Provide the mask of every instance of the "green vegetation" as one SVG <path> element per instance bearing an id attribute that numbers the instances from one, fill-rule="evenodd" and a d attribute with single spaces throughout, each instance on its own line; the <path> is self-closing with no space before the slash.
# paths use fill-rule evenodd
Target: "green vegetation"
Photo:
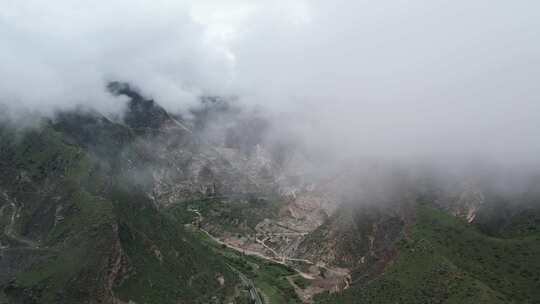
<path id="1" fill-rule="evenodd" d="M 9 223 L 14 209 L 2 194 L 0 206 L 7 206 L 0 218 L 3 244 L 10 243 L 13 247 L 2 252 L 2 259 L 11 265 L 0 276 L 0 300 L 30 303 L 82 303 L 92 301 L 110 302 L 113 296 L 126 301 L 133 300 L 139 303 L 194 303 L 227 302 L 233 295 L 239 279 L 229 268 L 222 256 L 214 254 L 195 237 L 183 228 L 184 221 L 167 212 L 158 211 L 143 190 L 128 186 L 122 178 L 121 163 L 117 159 L 114 172 L 103 158 L 98 159 L 76 140 L 47 126 L 38 129 L 15 131 L 8 128 L 0 128 L 0 189 L 19 210 L 12 235 L 4 235 L 4 229 Z"/>
<path id="2" fill-rule="evenodd" d="M 537 286 L 540 281 L 540 239 L 538 235 L 512 239 L 495 238 L 486 235 L 462 220 L 425 205 L 420 205 L 417 212 L 417 221 L 411 232 L 410 238 L 402 241 L 399 246 L 399 256 L 378 278 L 363 284 L 358 283 L 350 289 L 339 295 L 323 295 L 318 298 L 318 303 L 537 303 L 540 299 L 540 291 Z"/>
<path id="3" fill-rule="evenodd" d="M 194 227 L 187 228 L 198 216 L 192 209 L 197 209 L 203 216 L 207 225 L 217 230 L 238 234 L 253 233 L 256 225 L 265 219 L 277 217 L 283 202 L 274 198 L 255 198 L 248 195 L 179 203 L 169 208 L 158 207 L 148 194 L 151 185 L 141 181 L 152 176 L 141 173 L 154 159 L 148 157 L 150 152 L 127 145 L 138 136 L 124 125 L 113 122 L 94 114 L 61 115 L 56 123 L 44 123 L 40 128 L 19 130 L 0 125 L 0 225 L 2 248 L 0 254 L 0 303 L 108 303 L 116 301 L 143 303 L 249 303 L 249 296 L 239 280 L 253 282 L 268 303 L 301 303 L 290 280 L 300 289 L 308 288 L 310 282 L 288 267 L 234 251 L 218 243 Z M 320 303 L 540 303 L 540 214 L 535 195 L 514 199 L 498 199 L 479 213 L 477 223 L 473 225 L 424 203 L 419 204 L 410 228 L 400 212 L 369 206 L 351 209 L 343 206 L 299 246 L 299 254 L 333 258 L 336 265 L 353 269 L 352 287 L 340 294 L 322 294 L 315 299 Z"/>
<path id="4" fill-rule="evenodd" d="M 294 272 L 282 266 L 282 265 L 265 262 L 254 274 L 255 285 L 261 289 L 264 295 L 266 295 L 269 299 L 271 304 L 276 303 L 301 303 L 293 288 L 287 279 L 287 277 L 294 274 Z"/>
<path id="5" fill-rule="evenodd" d="M 297 276 L 293 277 L 293 281 L 295 285 L 302 289 L 305 289 L 310 286 L 311 282 L 311 281 L 306 279 L 300 275 L 295 275 Z"/>
<path id="6" fill-rule="evenodd" d="M 117 290 L 119 297 L 125 300 L 131 299 L 138 303 L 177 303 L 179 299 L 187 303 L 209 303 L 212 297 L 217 296 L 223 300 L 227 297 L 232 296 L 233 288 L 238 282 L 236 275 L 230 271 L 223 259 L 215 255 L 198 241 L 191 233 L 184 231 L 182 222 L 167 214 L 160 213 L 145 202 L 146 198 L 143 194 L 136 195 L 136 191 L 119 191 L 113 195 L 119 216 L 120 236 L 125 251 L 135 271 L 129 272 L 129 278 L 123 282 Z M 218 280 L 221 275 L 225 283 L 222 287 Z"/>
<path id="7" fill-rule="evenodd" d="M 297 275 L 294 270 L 286 266 L 270 262 L 254 256 L 245 255 L 216 243 L 205 234 L 200 232 L 195 232 L 205 244 L 215 252 L 223 256 L 231 267 L 239 271 L 252 280 L 257 288 L 261 290 L 264 298 L 271 302 L 267 304 L 296 303 L 302 303 L 298 297 L 293 287 L 286 277 Z"/>
<path id="8" fill-rule="evenodd" d="M 477 217 L 475 221 L 480 230 L 491 236 L 506 238 L 515 238 L 524 237 L 532 235 L 538 235 L 540 232 L 540 207 L 538 203 L 540 193 L 533 191 L 524 193 L 517 195 L 510 195 L 506 197 L 496 196 L 490 199 L 490 203 L 479 210 Z"/>
<path id="9" fill-rule="evenodd" d="M 66 144 L 61 135 L 47 127 L 37 130 L 27 130 L 17 134 L 3 128 L 0 163 L 4 173 L 1 181 L 2 189 L 19 211 L 12 235 L 7 236 L 17 250 L 6 251 L 7 258 L 12 260 L 12 255 L 20 258 L 19 262 L 13 265 L 20 270 L 13 274 L 16 278 L 3 290 L 7 297 L 37 301 L 41 303 L 55 303 L 59 301 L 76 301 L 97 293 L 100 285 L 96 284 L 97 274 L 110 252 L 110 244 L 114 236 L 111 228 L 114 216 L 111 203 L 93 193 L 99 183 L 99 179 L 92 176 L 94 167 L 80 148 Z M 57 218 L 55 214 L 61 205 L 64 217 Z"/>

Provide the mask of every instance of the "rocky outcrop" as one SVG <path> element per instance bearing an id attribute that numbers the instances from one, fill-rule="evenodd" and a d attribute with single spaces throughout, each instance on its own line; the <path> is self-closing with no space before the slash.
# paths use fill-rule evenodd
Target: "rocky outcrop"
<path id="1" fill-rule="evenodd" d="M 481 208 L 485 201 L 484 195 L 482 191 L 475 189 L 469 189 L 460 194 L 459 198 L 452 207 L 452 213 L 456 216 L 461 217 L 465 219 L 470 223 L 474 221 L 476 217 L 478 210 Z"/>

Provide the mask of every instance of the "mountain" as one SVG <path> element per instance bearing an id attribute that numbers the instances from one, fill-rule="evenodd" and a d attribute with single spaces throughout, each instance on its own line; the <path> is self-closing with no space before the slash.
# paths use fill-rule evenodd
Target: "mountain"
<path id="1" fill-rule="evenodd" d="M 0 131 L 0 168 L 3 173 L 0 179 L 0 228 L 2 229 L 0 258 L 0 302 L 13 303 L 140 303 L 220 303 L 235 296 L 239 279 L 222 258 L 207 248 L 196 235 L 184 228 L 184 218 L 172 216 L 165 207 L 169 201 L 185 200 L 215 192 L 222 174 L 236 174 L 230 171 L 213 173 L 208 167 L 230 166 L 225 160 L 217 158 L 215 151 L 208 155 L 200 151 L 202 144 L 178 121 L 157 104 L 131 91 L 129 87 L 116 84 L 114 92 L 131 98 L 122 121 L 115 121 L 93 111 L 81 109 L 60 113 L 52 120 L 43 120 L 38 128 L 19 129 L 9 122 L 2 124 Z M 191 175 L 193 170 L 198 168 L 206 174 Z M 225 181 L 220 189 L 231 191 Z M 241 183 L 246 180 L 233 179 Z"/>
<path id="2" fill-rule="evenodd" d="M 384 168 L 369 167 L 370 179 L 345 173 L 321 184 L 300 189 L 280 200 L 265 205 L 255 201 L 248 204 L 208 202 L 199 208 L 204 215 L 202 226 L 225 242 L 244 250 L 257 252 L 276 262 L 283 262 L 304 273 L 309 280 L 296 286 L 297 292 L 306 302 L 331 303 L 536 303 L 540 297 L 537 292 L 540 242 L 538 231 L 540 203 L 537 180 L 532 179 L 527 187 L 518 191 L 503 191 L 488 183 L 469 181 L 465 178 L 442 183 L 436 179 L 423 179 L 427 174 L 416 175 Z M 355 191 L 351 191 L 350 182 L 355 186 Z"/>
<path id="3" fill-rule="evenodd" d="M 237 279 L 223 262 L 209 252 L 174 219 L 157 209 L 147 193 L 125 178 L 131 164 L 140 160 L 124 158 L 121 148 L 137 140 L 135 133 L 123 125 L 113 123 L 93 113 L 70 113 L 59 117 L 57 122 L 45 122 L 40 129 L 14 131 L 4 125 L 1 131 L 0 165 L 2 169 L 1 185 L 2 245 L 0 265 L 0 279 L 4 300 L 10 303 L 102 303 L 143 302 L 175 303 L 180 300 L 191 303 L 205 303 L 213 297 L 231 297 Z"/>
<path id="4" fill-rule="evenodd" d="M 42 119 L 30 127 L 22 127 L 6 118 L 0 122 L 0 250 L 0 303 L 387 303 L 539 303 L 540 243 L 540 179 L 531 178 L 517 190 L 506 191 L 483 178 L 437 176 L 432 173 L 373 163 L 359 165 L 353 160 L 328 173 L 309 176 L 319 165 L 307 156 L 298 144 L 284 138 L 277 142 L 268 139 L 273 125 L 260 113 L 236 106 L 233 99 L 206 96 L 186 117 L 169 113 L 155 101 L 148 98 L 127 83 L 113 82 L 108 85 L 109 92 L 127 98 L 125 113 L 113 118 L 85 108 L 59 112 L 51 119 Z"/>
<path id="5" fill-rule="evenodd" d="M 417 218 L 408 235 L 396 245 L 396 256 L 375 278 L 365 280 L 365 272 L 359 271 L 353 275 L 352 287 L 340 294 L 320 296 L 319 303 L 503 303 L 535 303 L 540 299 L 537 287 L 540 279 L 537 274 L 540 266 L 540 261 L 536 258 L 540 252 L 540 238 L 535 234 L 514 238 L 493 237 L 485 234 L 477 227 L 469 225 L 466 220 L 451 216 L 426 204 L 420 204 L 417 208 Z"/>
<path id="6" fill-rule="evenodd" d="M 407 193 L 415 194 L 407 205 L 408 214 L 399 216 L 403 221 L 395 219 L 393 226 L 382 228 L 387 234 L 380 234 L 381 224 L 363 230 L 372 231 L 372 250 L 356 264 L 352 264 L 351 280 L 347 289 L 339 293 L 326 292 L 316 296 L 316 303 L 536 303 L 540 296 L 537 289 L 540 278 L 537 274 L 540 266 L 540 261 L 537 257 L 540 252 L 540 236 L 537 229 L 539 223 L 540 197 L 537 191 L 536 181 L 532 180 L 530 187 L 524 191 L 512 192 L 503 191 L 475 183 L 465 183 L 458 181 L 451 187 L 436 187 L 432 184 L 427 186 L 417 179 Z M 404 214 L 397 207 L 376 218 L 383 220 L 394 214 Z M 353 239 L 357 242 L 363 239 L 361 229 Z M 346 220 L 335 224 L 334 229 L 345 226 Z M 372 209 L 359 212 L 365 216 L 374 213 Z M 366 252 L 360 248 L 353 252 Z M 336 247 L 337 251 L 344 252 L 342 248 Z M 370 223 L 363 219 L 360 223 Z M 392 230 L 401 234 L 391 234 Z"/>

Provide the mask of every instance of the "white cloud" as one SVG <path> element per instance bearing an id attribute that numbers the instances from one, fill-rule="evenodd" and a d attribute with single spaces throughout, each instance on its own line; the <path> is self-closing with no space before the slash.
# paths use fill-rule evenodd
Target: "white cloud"
<path id="1" fill-rule="evenodd" d="M 38 1 L 1 1 L 0 34 L 4 41 L 0 54 L 0 70 L 3 81 L 0 85 L 3 99 L 9 102 L 20 102 L 39 108 L 47 109 L 51 106 L 63 106 L 75 103 L 94 103 L 97 108 L 109 108 L 113 103 L 104 91 L 104 83 L 110 79 L 132 82 L 170 107 L 176 109 L 204 90 L 217 90 L 226 82 L 230 72 L 230 63 L 221 50 L 204 39 L 205 27 L 193 21 L 185 4 L 169 1 L 95 1 L 91 3 L 82 1 L 57 1 L 53 3 Z"/>
<path id="2" fill-rule="evenodd" d="M 486 0 L 470 1 L 423 0 L 415 1 L 354 1 L 350 0 L 262 1 L 235 0 L 229 1 L 156 1 L 98 0 L 90 2 L 80 1 L 0 0 L 0 78 L 0 98 L 5 102 L 31 106 L 42 111 L 82 103 L 109 110 L 120 106 L 103 91 L 105 81 L 114 79 L 133 83 L 171 109 L 179 110 L 201 93 L 240 94 L 245 101 L 264 105 L 278 111 L 300 111 L 311 123 L 304 136 L 319 146 L 333 146 L 335 150 L 359 153 L 402 155 L 478 154 L 492 158 L 536 159 L 540 149 L 539 131 L 540 127 L 540 35 L 539 2 L 531 0 L 521 1 Z"/>

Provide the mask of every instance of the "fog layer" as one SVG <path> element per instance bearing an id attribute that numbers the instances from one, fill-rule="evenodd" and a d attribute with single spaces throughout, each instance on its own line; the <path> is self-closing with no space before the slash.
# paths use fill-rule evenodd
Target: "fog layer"
<path id="1" fill-rule="evenodd" d="M 265 108 L 272 113 L 277 137 L 294 134 L 312 153 L 336 159 L 362 157 L 401 160 L 429 159 L 444 163 L 469 163 L 478 159 L 527 168 L 536 167 L 540 148 L 540 22 L 540 2 L 531 0 L 519 1 L 485 0 L 473 1 L 297 1 L 293 3 L 269 1 L 125 1 L 26 1 L 0 0 L 0 77 L 0 99 L 2 103 L 46 113 L 83 104 L 103 112 L 120 111 L 124 103 L 106 92 L 105 85 L 110 80 L 129 81 L 171 111 L 184 111 L 202 95 L 236 95 L 243 104 Z"/>

